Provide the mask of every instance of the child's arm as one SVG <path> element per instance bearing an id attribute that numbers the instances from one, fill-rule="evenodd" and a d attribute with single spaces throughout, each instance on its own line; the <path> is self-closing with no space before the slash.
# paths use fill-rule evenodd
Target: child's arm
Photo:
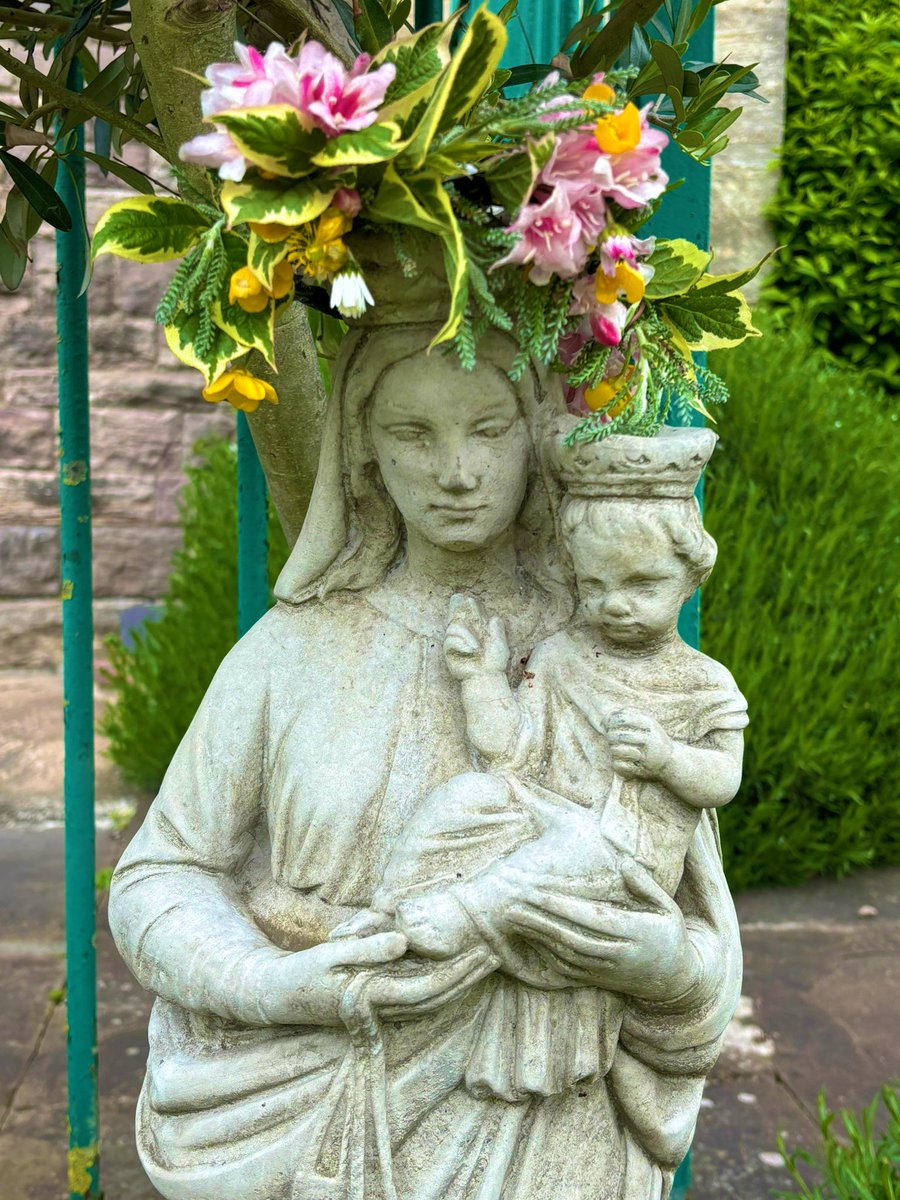
<path id="1" fill-rule="evenodd" d="M 513 754 L 523 727 L 523 717 L 506 675 L 509 653 L 502 622 L 499 618 L 486 620 L 474 597 L 456 595 L 451 599 L 448 626 L 444 642 L 445 657 L 450 674 L 461 683 L 461 693 L 470 745 L 487 762 L 508 758 Z"/>
<path id="2" fill-rule="evenodd" d="M 743 751 L 743 734 L 741 729 L 718 729 L 707 734 L 702 745 L 692 745 L 672 739 L 652 717 L 635 710 L 618 710 L 608 718 L 605 731 L 609 741 L 614 769 L 625 778 L 638 778 L 658 780 L 689 805 L 700 808 L 719 807 L 729 802 L 737 793 L 741 779 Z"/>

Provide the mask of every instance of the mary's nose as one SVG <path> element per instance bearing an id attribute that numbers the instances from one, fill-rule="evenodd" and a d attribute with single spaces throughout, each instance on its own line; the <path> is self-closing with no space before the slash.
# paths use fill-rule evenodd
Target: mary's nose
<path id="1" fill-rule="evenodd" d="M 451 492 L 465 492 L 473 490 L 477 486 L 478 478 L 462 453 L 456 451 L 448 453 L 444 459 L 439 473 L 438 482 L 442 489 Z"/>

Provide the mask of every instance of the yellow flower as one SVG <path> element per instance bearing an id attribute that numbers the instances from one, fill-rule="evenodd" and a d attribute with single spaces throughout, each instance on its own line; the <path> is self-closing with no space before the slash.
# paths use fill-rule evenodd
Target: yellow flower
<path id="1" fill-rule="evenodd" d="M 288 259 L 284 259 L 274 268 L 271 292 L 272 297 L 277 300 L 281 299 L 293 292 L 294 282 L 294 268 Z"/>
<path id="2" fill-rule="evenodd" d="M 585 402 L 592 411 L 605 410 L 610 417 L 617 417 L 624 409 L 631 398 L 631 394 L 627 386 L 634 371 L 633 365 L 629 365 L 625 370 L 615 377 L 603 380 L 592 388 L 586 389 L 584 394 Z"/>
<path id="3" fill-rule="evenodd" d="M 625 261 L 620 261 L 616 263 L 614 277 L 601 270 L 597 271 L 595 279 L 595 297 L 598 303 L 611 304 L 617 299 L 620 291 L 624 291 L 626 298 L 631 305 L 644 298 L 645 282 L 641 273 Z"/>
<path id="4" fill-rule="evenodd" d="M 263 311 L 269 304 L 271 296 L 249 267 L 243 267 L 232 274 L 229 286 L 229 303 L 238 303 L 246 312 L 257 313 Z"/>
<path id="5" fill-rule="evenodd" d="M 275 267 L 273 274 L 273 282 L 271 290 L 265 287 L 249 267 L 244 267 L 234 272 L 230 279 L 229 292 L 229 300 L 232 304 L 236 303 L 247 312 L 256 313 L 264 311 L 272 299 L 282 299 L 293 290 L 293 268 L 289 260 L 284 260 Z"/>
<path id="6" fill-rule="evenodd" d="M 630 103 L 619 113 L 612 113 L 600 118 L 595 127 L 595 138 L 601 150 L 606 153 L 615 154 L 627 152 L 637 147 L 641 138 L 641 120 L 639 111 L 634 104 Z"/>
<path id="7" fill-rule="evenodd" d="M 583 94 L 583 98 L 587 100 L 607 104 L 613 104 L 616 98 L 616 94 L 613 88 L 604 83 L 595 83 L 587 87 Z"/>
<path id="8" fill-rule="evenodd" d="M 276 223 L 270 223 L 248 222 L 250 230 L 263 241 L 272 244 L 286 240 L 289 235 L 294 232 L 294 227 Z"/>
<path id="9" fill-rule="evenodd" d="M 292 247 L 288 257 L 291 263 L 300 268 L 306 276 L 319 283 L 325 283 L 345 266 L 349 258 L 349 252 L 342 238 L 352 227 L 352 218 L 335 207 L 331 207 L 321 214 L 314 234 L 310 233 L 308 226 L 295 232 L 290 239 Z"/>
<path id="10" fill-rule="evenodd" d="M 222 373 L 215 381 L 203 390 L 202 394 L 204 399 L 212 403 L 227 401 L 235 408 L 248 413 L 253 413 L 264 399 L 274 404 L 278 404 L 278 397 L 274 387 L 268 383 L 255 377 L 244 368 L 231 368 Z"/>

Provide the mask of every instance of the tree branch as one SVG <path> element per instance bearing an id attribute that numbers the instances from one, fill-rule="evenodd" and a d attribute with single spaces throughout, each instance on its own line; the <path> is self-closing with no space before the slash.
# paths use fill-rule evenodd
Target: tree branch
<path id="1" fill-rule="evenodd" d="M 352 43 L 342 21 L 333 5 L 315 0 L 266 0 L 264 7 L 276 15 L 278 27 L 284 41 L 289 44 L 305 32 L 346 64 L 352 63 L 359 51 Z"/>
<path id="2" fill-rule="evenodd" d="M 627 48 L 633 28 L 646 24 L 662 6 L 662 0 L 624 0 L 608 22 L 598 32 L 583 55 L 576 64 L 580 75 L 612 69 L 619 55 Z"/>
<path id="3" fill-rule="evenodd" d="M 61 107 L 85 113 L 117 127 L 165 158 L 169 158 L 164 141 L 143 125 L 131 118 L 82 94 L 72 91 L 44 75 L 36 68 L 17 59 L 0 46 L 0 65 L 16 77 L 28 81 Z"/>
<path id="4" fill-rule="evenodd" d="M 47 29 L 65 32 L 71 26 L 73 18 L 33 10 L 8 8 L 0 6 L 0 24 L 9 24 L 29 30 Z M 87 38 L 116 44 L 127 45 L 132 41 L 128 29 L 120 29 L 93 21 L 85 31 Z"/>

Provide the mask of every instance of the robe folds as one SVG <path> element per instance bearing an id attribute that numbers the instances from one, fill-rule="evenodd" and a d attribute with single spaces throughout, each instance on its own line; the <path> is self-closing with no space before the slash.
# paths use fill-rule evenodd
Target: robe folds
<path id="1" fill-rule="evenodd" d="M 110 920 L 119 949 L 141 983 L 158 994 L 150 1028 L 150 1057 L 137 1115 L 138 1151 L 153 1184 L 169 1200 L 610 1200 L 666 1200 L 673 1172 L 691 1141 L 704 1081 L 740 992 L 740 956 L 736 921 L 722 870 L 714 824 L 705 816 L 694 837 L 677 897 L 703 969 L 693 993 L 663 1005 L 629 1001 L 610 1059 L 557 1092 L 503 1100 L 503 1081 L 514 1068 L 502 1059 L 524 1040 L 510 1036 L 510 1024 L 529 1020 L 522 1003 L 508 1004 L 510 977 L 491 968 L 466 996 L 407 1022 L 381 1020 L 375 1042 L 344 1028 L 265 1025 L 248 981 L 285 952 L 316 944 L 352 912 L 370 905 L 396 841 L 424 798 L 449 777 L 472 769 L 458 687 L 446 672 L 439 636 L 378 599 L 343 593 L 295 607 L 281 604 L 260 621 L 223 662 L 167 774 L 147 819 L 125 852 L 111 885 Z M 466 1072 L 477 1043 L 485 1078 L 475 1087 Z M 491 1027 L 497 1027 L 495 1064 L 489 1055 Z"/>

